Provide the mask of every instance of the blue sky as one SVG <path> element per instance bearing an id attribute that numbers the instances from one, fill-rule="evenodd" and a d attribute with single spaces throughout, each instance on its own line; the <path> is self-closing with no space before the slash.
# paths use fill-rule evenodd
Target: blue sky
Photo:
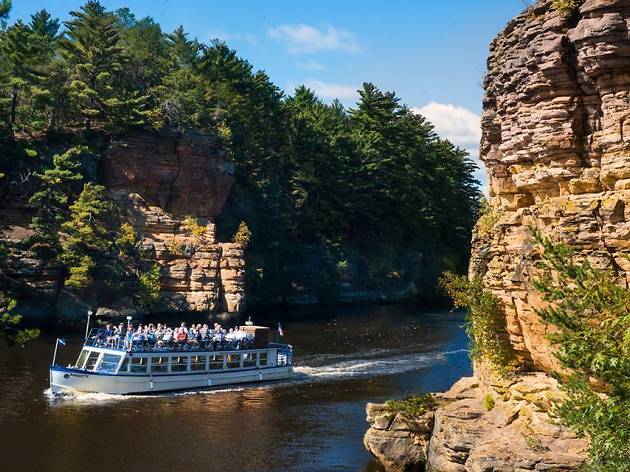
<path id="1" fill-rule="evenodd" d="M 204 42 L 215 36 L 224 40 L 257 68 L 265 70 L 275 83 L 289 93 L 297 84 L 306 83 L 326 101 L 336 97 L 350 106 L 356 97 L 356 89 L 365 81 L 373 82 L 381 89 L 395 91 L 404 103 L 424 114 L 435 124 L 438 132 L 476 155 L 479 138 L 478 119 L 481 109 L 481 84 L 489 43 L 508 21 L 524 8 L 523 0 L 440 0 L 400 0 L 387 2 L 372 0 L 303 1 L 289 0 L 126 0 L 101 0 L 110 10 L 127 6 L 139 17 L 152 16 L 168 32 L 181 24 L 193 36 Z M 69 11 L 78 8 L 82 2 L 69 0 L 41 1 L 15 0 L 10 20 L 26 19 L 38 9 L 45 8 L 62 20 L 67 19 Z"/>

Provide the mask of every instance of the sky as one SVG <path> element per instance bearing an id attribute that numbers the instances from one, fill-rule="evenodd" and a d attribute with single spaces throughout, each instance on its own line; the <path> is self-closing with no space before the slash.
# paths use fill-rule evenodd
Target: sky
<path id="1" fill-rule="evenodd" d="M 427 117 L 435 125 L 437 133 L 470 152 L 472 158 L 477 159 L 480 136 L 479 120 L 483 91 L 481 85 L 489 43 L 511 18 L 524 10 L 524 0 L 353 0 L 115 0 L 100 0 L 103 5 L 112 10 L 126 6 L 139 18 L 150 15 L 168 32 L 181 25 L 194 37 L 203 42 L 216 38 L 224 40 L 257 69 L 266 71 L 272 81 L 289 94 L 298 84 L 304 84 L 315 90 L 324 101 L 336 98 L 351 107 L 363 82 L 372 82 L 382 90 L 395 91 L 401 102 Z M 79 8 L 82 2 L 73 0 L 15 0 L 10 20 L 25 19 L 43 7 L 62 20 L 68 19 L 68 12 Z M 485 175 L 481 169 L 477 176 L 485 184 Z"/>

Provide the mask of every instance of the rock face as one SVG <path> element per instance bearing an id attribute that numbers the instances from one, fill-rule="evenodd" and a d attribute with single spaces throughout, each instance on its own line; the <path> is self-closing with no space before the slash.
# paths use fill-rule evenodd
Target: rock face
<path id="1" fill-rule="evenodd" d="M 596 265 L 615 269 L 626 284 L 630 278 L 630 264 L 626 256 L 630 247 L 630 80 L 630 0 L 586 0 L 572 12 L 554 11 L 551 1 L 541 1 L 509 23 L 491 45 L 485 87 L 481 155 L 489 173 L 490 201 L 496 224 L 484 234 L 478 235 L 474 241 L 470 275 L 481 275 L 485 283 L 504 302 L 509 336 L 514 349 L 535 368 L 548 370 L 556 367 L 546 336 L 547 330 L 534 312 L 540 302 L 529 284 L 532 272 L 532 246 L 528 227 L 532 226 L 571 245 Z"/>
<path id="2" fill-rule="evenodd" d="M 414 450 L 415 436 L 404 441 L 411 457 L 426 457 L 427 470 L 443 472 L 462 471 L 578 470 L 586 455 L 586 444 L 556 423 L 549 410 L 551 400 L 562 395 L 555 381 L 545 373 L 558 367 L 547 337 L 550 330 L 535 313 L 542 302 L 531 286 L 536 256 L 529 227 L 572 245 L 579 257 L 617 272 L 620 283 L 630 285 L 630 108 L 630 0 L 581 0 L 577 8 L 557 11 L 552 0 L 541 0 L 510 22 L 491 44 L 483 105 L 481 155 L 489 175 L 490 211 L 476 227 L 469 276 L 482 276 L 484 283 L 502 302 L 506 318 L 506 328 L 512 347 L 532 371 L 503 384 L 492 381 L 490 376 L 476 365 L 477 381 L 464 380 L 452 387 L 461 391 L 435 411 L 428 449 L 425 434 L 418 441 L 420 451 Z M 378 458 L 380 453 L 399 454 L 384 443 L 372 448 L 366 438 L 366 445 Z M 490 411 L 482 406 L 488 394 L 497 403 Z M 403 458 L 383 458 L 383 464 L 404 464 Z M 369 437 L 385 436 L 373 425 Z M 388 466 L 388 470 L 405 470 Z"/>
<path id="3" fill-rule="evenodd" d="M 587 446 L 585 441 L 576 437 L 557 424 L 550 411 L 553 401 L 561 396 L 556 381 L 542 373 L 534 373 L 506 382 L 489 384 L 474 377 L 461 379 L 448 392 L 436 395 L 439 407 L 414 420 L 410 420 L 389 412 L 384 405 L 368 404 L 366 411 L 371 426 L 364 438 L 365 447 L 379 459 L 388 472 L 426 470 L 430 472 L 509 472 L 577 470 L 584 464 Z"/>
<path id="4" fill-rule="evenodd" d="M 216 138 L 205 135 L 163 131 L 133 135 L 109 144 L 102 160 L 99 178 L 116 204 L 122 221 L 132 225 L 139 239 L 145 258 L 161 266 L 161 298 L 151 311 L 241 312 L 245 302 L 243 249 L 237 244 L 216 242 L 213 220 L 222 210 L 233 184 L 233 165 L 224 159 L 224 153 Z M 96 309 L 97 314 L 128 314 L 138 311 L 133 295 L 138 291 L 125 280 L 116 281 L 123 285 L 114 299 L 95 292 L 77 295 L 63 289 L 60 271 L 51 261 L 32 251 L 17 251 L 8 258 L 2 269 L 4 284 L 26 301 L 20 310 L 27 316 L 70 318 L 83 315 L 87 309 Z M 5 235 L 16 241 L 28 235 L 29 213 L 17 198 L 1 211 L 5 222 L 9 222 Z M 205 230 L 201 235 L 192 235 L 182 224 L 186 216 L 193 216 Z"/>

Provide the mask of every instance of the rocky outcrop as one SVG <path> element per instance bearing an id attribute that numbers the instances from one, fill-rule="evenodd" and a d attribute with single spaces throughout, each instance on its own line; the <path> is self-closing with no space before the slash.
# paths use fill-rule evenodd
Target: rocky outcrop
<path id="1" fill-rule="evenodd" d="M 429 411 L 425 414 L 416 418 L 410 418 L 390 410 L 386 404 L 368 403 L 366 407 L 367 420 L 370 424 L 370 428 L 364 436 L 364 446 L 383 464 L 387 471 L 396 472 L 423 470 L 423 467 L 427 460 L 429 444 L 434 421 L 434 411 Z"/>
<path id="2" fill-rule="evenodd" d="M 586 441 L 577 437 L 558 424 L 552 412 L 553 403 L 562 397 L 556 381 L 542 373 L 534 373 L 507 381 L 492 383 L 481 381 L 474 377 L 461 379 L 448 392 L 436 395 L 438 408 L 415 419 L 409 419 L 389 411 L 385 405 L 369 404 L 366 409 L 370 428 L 364 438 L 365 447 L 379 459 L 388 472 L 426 470 L 430 472 L 509 472 L 578 470 L 584 463 L 586 454 Z"/>
<path id="3" fill-rule="evenodd" d="M 211 136 L 192 133 L 165 131 L 134 134 L 109 144 L 103 154 L 99 178 L 116 204 L 121 221 L 130 223 L 139 239 L 143 259 L 160 265 L 161 271 L 161 292 L 159 301 L 152 307 L 151 311 L 241 312 L 245 302 L 243 249 L 237 244 L 216 242 L 214 219 L 222 210 L 233 184 L 233 164 L 227 161 L 217 139 Z M 124 278 L 115 282 L 120 285 L 116 297 L 92 289 L 90 293 L 74 294 L 63 289 L 60 271 L 51 260 L 33 250 L 25 251 L 15 250 L 2 265 L 3 285 L 18 296 L 22 304 L 21 311 L 28 316 L 70 318 L 83 315 L 90 308 L 98 314 L 128 314 L 137 312 L 137 286 Z M 14 202 L 2 208 L 5 225 L 4 235 L 6 239 L 18 241 L 28 235 L 29 209 L 16 197 Z M 195 235 L 184 227 L 183 222 L 188 215 L 194 217 L 204 230 Z"/>
<path id="4" fill-rule="evenodd" d="M 510 345 L 533 373 L 517 376 L 505 385 L 496 382 L 476 365 L 479 387 L 470 387 L 470 397 L 457 398 L 437 409 L 428 449 L 421 447 L 430 471 L 461 471 L 578 470 L 586 455 L 586 444 L 555 422 L 548 405 L 561 394 L 555 381 L 545 373 L 559 368 L 547 337 L 552 328 L 543 323 L 535 312 L 543 303 L 531 285 L 537 255 L 529 228 L 534 228 L 572 246 L 580 258 L 617 272 L 619 282 L 627 287 L 630 282 L 630 18 L 630 0 L 581 0 L 576 8 L 556 9 L 559 2 L 540 0 L 509 23 L 491 44 L 484 87 L 481 152 L 489 177 L 489 213 L 484 216 L 475 233 L 469 274 L 482 277 L 485 285 L 502 301 Z M 491 395 L 497 404 L 489 411 L 483 408 L 483 397 Z M 413 450 L 413 438 L 405 443 Z"/>
<path id="5" fill-rule="evenodd" d="M 557 367 L 546 336 L 548 329 L 534 312 L 541 303 L 530 284 L 533 271 L 530 226 L 571 244 L 581 256 L 601 267 L 610 267 L 617 271 L 626 285 L 630 279 L 630 266 L 627 255 L 630 245 L 630 75 L 630 0 L 584 0 L 578 9 L 568 12 L 554 10 L 551 1 L 541 1 L 509 23 L 491 45 L 486 79 L 482 128 L 481 159 L 485 162 L 489 175 L 490 201 L 496 224 L 484 234 L 478 235 L 474 242 L 470 275 L 481 275 L 485 283 L 504 303 L 508 333 L 514 349 L 535 368 L 549 370 Z"/>

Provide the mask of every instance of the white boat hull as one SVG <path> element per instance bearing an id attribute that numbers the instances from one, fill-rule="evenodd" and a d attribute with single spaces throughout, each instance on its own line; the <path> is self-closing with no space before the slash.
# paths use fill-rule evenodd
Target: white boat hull
<path id="1" fill-rule="evenodd" d="M 227 370 L 224 371 L 196 373 L 188 372 L 180 374 L 147 375 L 127 374 L 106 374 L 56 366 L 50 366 L 50 384 L 52 393 L 79 392 L 118 394 L 139 394 L 170 391 L 196 389 L 257 382 L 263 382 L 287 379 L 292 377 L 293 369 L 291 365 L 286 365 L 260 368 Z"/>

